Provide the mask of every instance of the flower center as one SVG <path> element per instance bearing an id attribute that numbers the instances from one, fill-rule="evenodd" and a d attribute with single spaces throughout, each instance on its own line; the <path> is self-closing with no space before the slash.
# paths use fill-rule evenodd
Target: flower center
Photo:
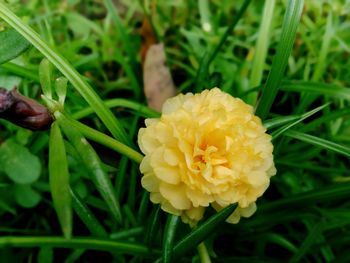
<path id="1" fill-rule="evenodd" d="M 194 149 L 193 162 L 195 170 L 202 172 L 206 172 L 209 168 L 211 171 L 213 167 L 219 165 L 224 165 L 228 163 L 226 158 L 225 158 L 220 154 L 220 150 L 215 146 L 211 145 L 207 145 L 203 143 L 199 147 Z"/>

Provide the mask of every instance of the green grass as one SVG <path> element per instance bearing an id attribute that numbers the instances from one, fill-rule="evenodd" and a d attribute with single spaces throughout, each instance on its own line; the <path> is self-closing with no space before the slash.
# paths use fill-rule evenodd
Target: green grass
<path id="1" fill-rule="evenodd" d="M 349 56 L 350 48 L 350 4 L 340 0 L 328 1 L 324 0 L 254 1 L 247 0 L 183 1 L 116 1 L 92 1 L 87 4 L 83 1 L 29 1 L 25 6 L 18 0 L 9 5 L 0 0 L 0 28 L 13 28 L 20 33 L 7 36 L 20 43 L 14 48 L 11 41 L 1 42 L 0 86 L 9 89 L 16 86 L 21 93 L 48 105 L 52 111 L 64 109 L 64 114 L 56 112 L 57 120 L 51 131 L 30 132 L 0 119 L 0 262 L 176 262 L 237 262 L 348 262 L 350 258 L 347 252 L 350 232 L 350 176 L 350 110 L 349 106 L 350 92 Z M 168 215 L 149 201 L 149 195 L 141 186 L 138 165 L 143 157 L 136 146 L 138 129 L 144 126 L 144 118 L 156 118 L 160 114 L 147 107 L 142 89 L 142 69 L 139 54 L 142 41 L 139 28 L 144 16 L 149 17 L 158 37 L 164 44 L 169 66 L 178 90 L 182 92 L 196 92 L 216 86 L 254 106 L 268 131 L 273 136 L 275 164 L 278 171 L 266 193 L 257 201 L 258 211 L 251 217 L 233 226 L 224 222 L 235 206 L 230 206 L 218 213 L 209 208 L 203 219 L 194 230 L 174 216 Z M 15 157 L 27 167 L 21 175 L 8 174 L 10 166 L 3 163 Z M 11 151 L 5 145 L 11 145 L 22 152 Z"/>

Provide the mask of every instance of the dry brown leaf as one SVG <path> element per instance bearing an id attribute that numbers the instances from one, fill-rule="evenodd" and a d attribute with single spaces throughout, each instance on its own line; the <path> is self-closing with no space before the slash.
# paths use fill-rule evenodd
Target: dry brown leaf
<path id="1" fill-rule="evenodd" d="M 144 64 L 143 71 L 144 87 L 144 91 L 149 107 L 158 111 L 161 111 L 162 106 L 165 101 L 172 96 L 176 95 L 176 89 L 169 69 L 166 65 L 166 56 L 164 50 L 163 44 L 159 43 L 150 46 L 147 51 Z"/>

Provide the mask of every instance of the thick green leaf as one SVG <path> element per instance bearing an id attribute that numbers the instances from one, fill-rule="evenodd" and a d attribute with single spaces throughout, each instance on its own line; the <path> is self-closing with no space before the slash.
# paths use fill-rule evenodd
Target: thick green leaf
<path id="1" fill-rule="evenodd" d="M 2 64 L 15 58 L 21 54 L 29 48 L 30 44 L 24 37 L 15 30 L 13 29 L 8 29 L 0 33 L 0 64 Z"/>
<path id="2" fill-rule="evenodd" d="M 7 174 L 10 179 L 17 183 L 22 184 L 29 184 L 35 182 L 39 178 L 41 171 L 41 164 L 39 158 L 31 153 L 30 153 L 28 149 L 12 140 L 8 140 L 0 145 L 0 165 L 2 166 L 2 170 Z"/>
<path id="3" fill-rule="evenodd" d="M 71 238 L 72 232 L 72 200 L 70 192 L 69 179 L 69 175 L 67 159 L 65 147 L 62 135 L 59 127 L 57 122 L 54 122 L 51 128 L 49 147 L 49 173 L 50 185 L 53 202 L 63 233 L 66 238 Z"/>

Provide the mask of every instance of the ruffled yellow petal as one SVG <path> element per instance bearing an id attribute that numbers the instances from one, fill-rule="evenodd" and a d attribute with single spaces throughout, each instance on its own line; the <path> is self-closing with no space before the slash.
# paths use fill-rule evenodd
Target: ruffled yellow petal
<path id="1" fill-rule="evenodd" d="M 180 185 L 181 186 L 168 184 L 164 182 L 161 182 L 159 188 L 161 194 L 163 198 L 167 200 L 174 208 L 181 210 L 186 210 L 190 208 L 191 204 L 190 200 L 186 197 L 184 186 Z"/>

